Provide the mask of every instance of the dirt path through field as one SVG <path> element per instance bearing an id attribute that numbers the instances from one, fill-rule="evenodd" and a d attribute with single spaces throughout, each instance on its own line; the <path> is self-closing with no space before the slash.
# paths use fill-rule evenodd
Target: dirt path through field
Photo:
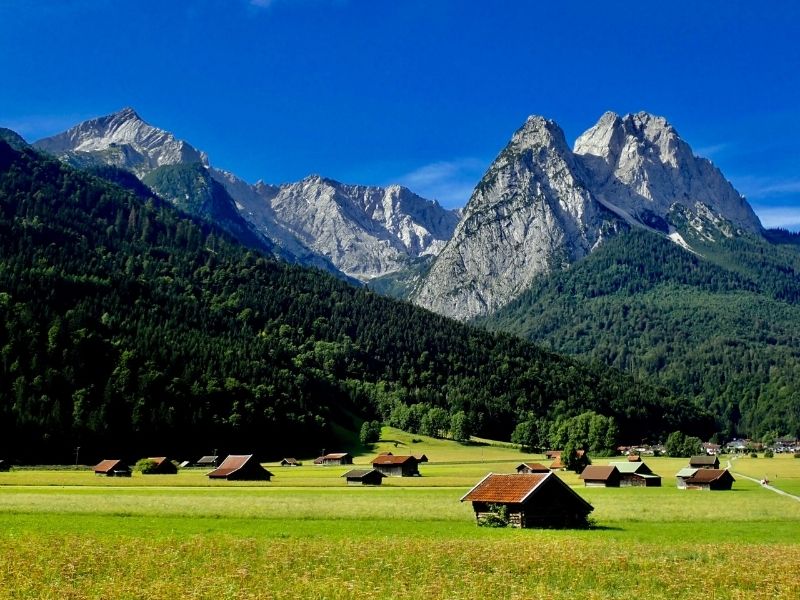
<path id="1" fill-rule="evenodd" d="M 762 483 L 762 481 L 752 477 L 736 472 L 732 472 L 732 463 L 729 459 L 727 463 L 727 468 L 737 477 L 741 477 L 749 480 L 759 484 L 764 488 L 797 501 L 800 502 L 800 497 L 790 493 L 784 491 L 767 484 Z"/>

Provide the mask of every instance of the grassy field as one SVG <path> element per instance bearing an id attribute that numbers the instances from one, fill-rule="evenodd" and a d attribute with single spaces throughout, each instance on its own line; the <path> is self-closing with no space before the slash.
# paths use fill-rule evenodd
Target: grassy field
<path id="1" fill-rule="evenodd" d="M 436 454 L 425 441 L 413 445 L 433 460 L 421 467 L 423 478 L 389 480 L 379 488 L 347 488 L 340 477 L 345 467 L 268 468 L 277 474 L 273 483 L 209 485 L 203 471 L 188 470 L 176 475 L 108 479 L 77 471 L 17 470 L 0 475 L 0 598 L 483 598 L 690 598 L 755 598 L 800 597 L 800 503 L 740 480 L 729 493 L 676 490 L 673 476 L 686 460 L 650 459 L 647 464 L 664 478 L 664 488 L 584 489 L 574 474 L 558 474 L 594 505 L 595 528 L 587 530 L 521 530 L 476 528 L 471 508 L 457 500 L 488 471 L 509 472 L 519 462 L 536 458 L 499 446 L 468 446 L 438 441 Z M 800 478 L 800 460 L 772 459 L 780 481 Z M 734 469 L 756 469 L 768 459 L 738 459 Z"/>

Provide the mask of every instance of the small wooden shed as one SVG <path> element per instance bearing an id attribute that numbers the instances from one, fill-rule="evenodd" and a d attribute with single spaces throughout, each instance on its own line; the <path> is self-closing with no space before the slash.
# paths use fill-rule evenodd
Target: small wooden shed
<path id="1" fill-rule="evenodd" d="M 620 487 L 620 473 L 618 469 L 611 465 L 588 465 L 581 473 L 579 477 L 583 480 L 586 487 Z"/>
<path id="2" fill-rule="evenodd" d="M 381 485 L 384 474 L 374 469 L 356 469 L 347 472 L 341 476 L 346 479 L 347 485 Z"/>
<path id="3" fill-rule="evenodd" d="M 96 465 L 93 470 L 96 475 L 112 477 L 131 477 L 131 470 L 125 463 L 117 459 L 106 459 Z"/>
<path id="4" fill-rule="evenodd" d="M 420 454 L 422 455 L 414 455 L 415 459 L 416 458 L 418 463 L 425 463 L 429 462 L 429 461 L 428 457 L 424 454 Z"/>
<path id="5" fill-rule="evenodd" d="M 492 510 L 493 506 L 500 505 L 506 508 L 511 526 L 526 528 L 539 527 L 586 527 L 587 518 L 593 507 L 553 473 L 511 474 L 498 474 L 490 473 L 466 494 L 460 501 L 471 501 L 478 522 L 490 515 L 494 514 Z"/>
<path id="6" fill-rule="evenodd" d="M 296 458 L 292 458 L 290 457 L 288 458 L 284 458 L 279 462 L 280 466 L 284 467 L 288 466 L 293 467 L 300 466 L 301 464 Z"/>
<path id="7" fill-rule="evenodd" d="M 385 476 L 404 477 L 420 475 L 418 468 L 418 461 L 416 457 L 412 456 L 388 455 L 380 455 L 372 461 L 372 468 L 379 471 Z"/>
<path id="8" fill-rule="evenodd" d="M 690 468 L 713 469 L 719 469 L 719 460 L 717 456 L 713 455 L 702 455 L 698 456 L 693 456 L 690 458 L 689 465 Z"/>
<path id="9" fill-rule="evenodd" d="M 549 472 L 549 468 L 539 463 L 522 463 L 516 467 L 516 473 L 545 473 Z"/>
<path id="10" fill-rule="evenodd" d="M 166 457 L 151 457 L 151 458 L 146 459 L 155 463 L 153 468 L 146 473 L 142 474 L 176 474 L 178 470 L 175 464 Z"/>
<path id="11" fill-rule="evenodd" d="M 331 453 L 318 457 L 314 462 L 315 465 L 329 466 L 330 465 L 342 465 L 353 464 L 353 458 L 351 454 L 347 453 Z"/>
<path id="12" fill-rule="evenodd" d="M 196 467 L 215 467 L 220 464 L 218 456 L 211 455 L 203 456 L 194 463 Z"/>
<path id="13" fill-rule="evenodd" d="M 683 478 L 684 486 L 677 485 L 683 489 L 694 489 L 715 491 L 724 490 L 730 490 L 735 480 L 727 469 L 697 469 L 694 474 Z"/>
<path id="14" fill-rule="evenodd" d="M 624 487 L 630 486 L 647 487 L 661 487 L 661 477 L 653 473 L 649 467 L 643 462 L 612 462 L 609 464 L 616 467 L 620 474 L 620 485 Z"/>
<path id="15" fill-rule="evenodd" d="M 273 474 L 262 466 L 255 458 L 254 455 L 230 455 L 223 460 L 218 468 L 206 475 L 212 479 L 240 480 L 257 481 L 269 481 Z"/>

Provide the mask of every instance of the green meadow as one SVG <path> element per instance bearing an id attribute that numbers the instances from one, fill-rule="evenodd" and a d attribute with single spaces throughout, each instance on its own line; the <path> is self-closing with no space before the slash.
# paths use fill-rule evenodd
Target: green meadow
<path id="1" fill-rule="evenodd" d="M 673 476 L 686 460 L 659 458 L 646 461 L 663 479 L 663 488 L 585 489 L 573 473 L 558 474 L 595 507 L 592 530 L 526 530 L 477 528 L 470 506 L 458 499 L 488 471 L 509 472 L 520 462 L 546 459 L 504 446 L 458 444 L 422 438 L 410 448 L 397 432 L 384 430 L 387 439 L 374 449 L 428 455 L 432 462 L 420 466 L 422 478 L 388 480 L 379 488 L 347 487 L 340 475 L 349 467 L 283 467 L 266 463 L 276 477 L 270 483 L 209 483 L 203 470 L 187 469 L 174 476 L 134 476 L 128 479 L 100 478 L 85 470 L 16 470 L 0 474 L 0 598 L 519 598 L 753 598 L 800 597 L 800 503 L 741 478 L 729 493 L 676 490 Z M 768 461 L 781 482 L 800 482 L 800 460 L 783 457 L 736 460 L 733 469 L 750 475 Z M 363 454 L 355 462 L 366 465 L 373 454 Z"/>

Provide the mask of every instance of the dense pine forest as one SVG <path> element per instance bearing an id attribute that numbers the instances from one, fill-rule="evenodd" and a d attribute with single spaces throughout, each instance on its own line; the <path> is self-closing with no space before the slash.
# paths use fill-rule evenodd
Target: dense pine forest
<path id="1" fill-rule="evenodd" d="M 320 272 L 284 264 L 234 243 L 222 230 L 187 216 L 151 195 L 135 193 L 27 149 L 15 149 L 0 140 L 0 454 L 17 460 L 70 461 L 78 445 L 85 461 L 108 455 L 135 456 L 167 453 L 174 456 L 213 451 L 256 451 L 266 456 L 330 449 L 344 430 L 357 431 L 363 419 L 404 420 L 410 428 L 427 426 L 430 433 L 446 436 L 450 417 L 476 434 L 508 440 L 518 421 L 535 419 L 551 425 L 590 410 L 611 417 L 619 440 L 655 439 L 677 429 L 703 435 L 714 429 L 708 415 L 691 403 L 610 369 L 557 356 L 512 336 L 490 334 L 352 286 Z"/>
<path id="2" fill-rule="evenodd" d="M 568 270 L 538 281 L 523 296 L 483 323 L 492 330 L 513 331 L 554 350 L 608 364 L 692 398 L 717 416 L 717 428 L 726 436 L 741 434 L 758 437 L 768 433 L 800 435 L 800 236 L 782 231 L 768 231 L 768 241 L 743 237 L 702 244 L 698 238 L 691 241 L 698 254 L 690 253 L 656 234 L 637 230 L 608 241 L 603 247 Z"/>

